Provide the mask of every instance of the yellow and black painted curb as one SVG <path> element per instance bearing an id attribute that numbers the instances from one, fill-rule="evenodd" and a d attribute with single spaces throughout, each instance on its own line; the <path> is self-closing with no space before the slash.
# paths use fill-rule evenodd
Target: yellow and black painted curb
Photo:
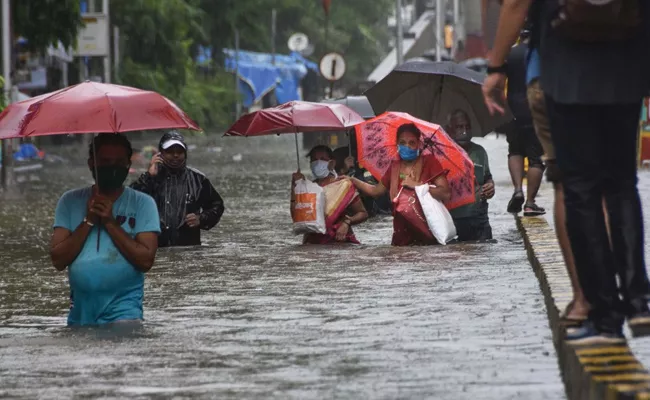
<path id="1" fill-rule="evenodd" d="M 636 358 L 627 344 L 603 346 L 577 347 L 567 345 L 563 340 L 566 331 L 560 322 L 560 313 L 568 304 L 572 298 L 572 289 L 554 229 L 550 227 L 544 218 L 536 217 L 516 217 L 518 227 L 522 234 L 529 259 L 544 295 L 549 321 L 568 399 L 573 400 L 601 399 L 606 400 L 650 400 L 650 373 Z"/>

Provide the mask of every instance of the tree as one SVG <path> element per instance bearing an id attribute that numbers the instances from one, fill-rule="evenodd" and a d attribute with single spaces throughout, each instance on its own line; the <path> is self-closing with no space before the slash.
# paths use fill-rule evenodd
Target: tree
<path id="1" fill-rule="evenodd" d="M 79 31 L 83 26 L 80 4 L 79 0 L 11 0 L 13 31 L 15 36 L 24 36 L 28 41 L 29 50 L 41 51 L 52 45 L 56 46 L 59 40 L 66 47 L 75 45 Z"/>

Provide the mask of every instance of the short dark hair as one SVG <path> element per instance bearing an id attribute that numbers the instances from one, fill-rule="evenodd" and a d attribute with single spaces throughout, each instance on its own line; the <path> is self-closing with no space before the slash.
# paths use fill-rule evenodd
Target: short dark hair
<path id="1" fill-rule="evenodd" d="M 122 146 L 126 149 L 128 158 L 130 160 L 133 154 L 133 150 L 130 142 L 126 136 L 122 134 L 118 133 L 117 134 L 111 133 L 101 133 L 94 137 L 93 141 L 89 144 L 89 159 L 93 159 L 95 152 L 99 152 L 99 149 L 104 145 L 113 145 Z M 93 151 L 93 145 L 94 143 L 95 151 Z"/>
<path id="2" fill-rule="evenodd" d="M 399 140 L 400 136 L 404 133 L 406 132 L 410 132 L 416 135 L 417 139 L 420 140 L 422 135 L 422 133 L 418 127 L 413 123 L 407 123 L 400 126 L 399 126 L 397 130 L 396 135 L 397 140 Z"/>
<path id="3" fill-rule="evenodd" d="M 348 146 L 343 146 L 345 147 L 340 147 L 334 150 L 333 152 L 335 161 L 336 161 L 335 170 L 336 170 L 338 174 L 344 168 L 345 164 L 345 159 L 350 156 L 350 150 Z"/>
<path id="4" fill-rule="evenodd" d="M 330 159 L 334 159 L 334 153 L 330 147 L 323 145 L 316 145 L 316 146 L 312 148 L 306 157 L 309 158 L 316 152 L 322 151 L 323 152 L 327 153 Z"/>
<path id="5" fill-rule="evenodd" d="M 452 120 L 453 119 L 457 117 L 461 116 L 471 123 L 471 120 L 468 113 L 462 109 L 457 109 L 450 113 L 449 116 L 448 123 L 450 124 Z"/>

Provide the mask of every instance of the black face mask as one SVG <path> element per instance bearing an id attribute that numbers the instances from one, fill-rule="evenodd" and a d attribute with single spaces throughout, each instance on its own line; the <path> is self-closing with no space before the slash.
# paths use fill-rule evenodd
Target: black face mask
<path id="1" fill-rule="evenodd" d="M 129 166 L 98 166 L 96 175 L 94 169 L 92 170 L 92 174 L 97 184 L 100 191 L 113 191 L 121 188 L 129 172 Z"/>

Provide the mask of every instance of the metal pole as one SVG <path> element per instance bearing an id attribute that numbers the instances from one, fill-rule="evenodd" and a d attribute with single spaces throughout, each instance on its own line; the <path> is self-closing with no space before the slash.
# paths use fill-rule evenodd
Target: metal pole
<path id="1" fill-rule="evenodd" d="M 3 68 L 4 86 L 2 96 L 3 94 L 8 105 L 11 101 L 10 97 L 12 85 L 11 72 L 11 60 L 12 54 L 11 50 L 10 11 L 10 0 L 2 0 L 2 50 Z M 2 167 L 0 177 L 0 183 L 5 190 L 12 180 L 12 160 L 13 154 L 11 140 L 3 140 L 1 148 L 2 158 Z"/>
<path id="2" fill-rule="evenodd" d="M 235 93 L 237 94 L 236 107 L 236 118 L 239 119 L 242 109 L 242 105 L 239 96 L 239 37 L 239 33 L 238 29 L 235 29 Z"/>
<path id="3" fill-rule="evenodd" d="M 111 66 L 110 43 L 110 28 L 106 32 L 107 36 L 106 39 L 108 45 L 107 48 L 107 55 L 103 58 L 104 74 L 104 83 L 111 83 Z M 110 27 L 110 11 L 109 4 L 109 0 L 103 0 L 102 5 L 102 12 L 105 14 L 107 22 L 107 26 Z"/>
<path id="4" fill-rule="evenodd" d="M 459 35 L 461 31 L 460 24 L 460 0 L 453 0 L 453 15 L 454 19 L 453 26 L 454 32 L 453 36 L 454 40 L 452 49 L 453 53 L 454 60 L 458 50 Z"/>
<path id="5" fill-rule="evenodd" d="M 118 27 L 114 25 L 113 30 L 113 69 L 115 77 L 117 77 L 119 71 L 120 53 L 120 32 Z"/>
<path id="6" fill-rule="evenodd" d="M 271 38 L 272 60 L 272 65 L 275 65 L 276 61 L 276 30 L 277 10 L 272 8 L 271 34 Z"/>
<path id="7" fill-rule="evenodd" d="M 396 47 L 395 45 L 396 53 L 396 61 L 397 65 L 401 65 L 403 62 L 403 31 L 402 8 L 402 0 L 396 0 L 396 8 L 395 12 L 396 18 Z"/>
<path id="8" fill-rule="evenodd" d="M 295 144 L 296 149 L 297 165 L 297 172 L 300 172 L 300 160 L 299 149 L 297 132 L 294 132 Z"/>
<path id="9" fill-rule="evenodd" d="M 443 8 L 443 0 L 436 0 L 436 17 L 435 32 L 436 54 L 436 61 L 440 62 L 441 60 L 443 45 L 442 41 L 444 37 L 443 28 L 443 19 L 445 11 Z"/>

